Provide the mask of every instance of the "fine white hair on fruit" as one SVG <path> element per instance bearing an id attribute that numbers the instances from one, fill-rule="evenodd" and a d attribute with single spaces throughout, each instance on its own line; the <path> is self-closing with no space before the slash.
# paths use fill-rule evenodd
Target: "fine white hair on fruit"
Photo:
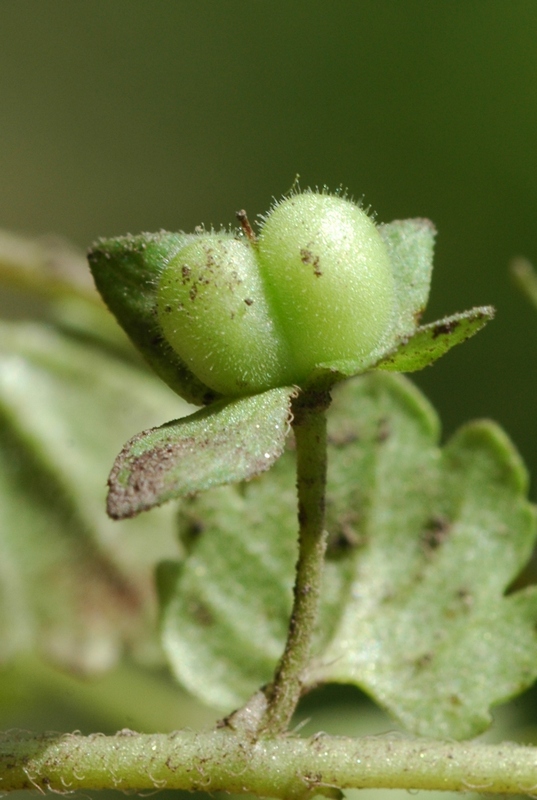
<path id="1" fill-rule="evenodd" d="M 362 362 L 384 346 L 394 325 L 395 294 L 394 281 L 388 251 L 367 209 L 349 199 L 344 188 L 330 194 L 325 186 L 300 192 L 295 184 L 285 198 L 273 201 L 268 212 L 259 218 L 259 232 L 256 237 L 243 210 L 237 214 L 243 232 L 210 229 L 192 236 L 168 262 L 158 277 L 157 304 L 159 323 L 167 341 L 196 376 L 211 389 L 225 395 L 244 395 L 283 385 L 303 384 L 318 367 L 328 368 L 341 362 Z"/>

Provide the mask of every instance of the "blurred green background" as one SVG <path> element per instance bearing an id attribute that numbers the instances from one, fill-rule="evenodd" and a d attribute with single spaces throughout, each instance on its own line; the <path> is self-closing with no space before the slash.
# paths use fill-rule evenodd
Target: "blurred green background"
<path id="1" fill-rule="evenodd" d="M 537 315 L 513 285 L 508 273 L 508 260 L 520 253 L 537 262 L 537 3 L 533 0 L 330 0 L 249 0 L 155 0 L 46 0 L 0 1 L 0 227 L 35 235 L 57 232 L 84 249 L 97 237 L 164 228 L 189 230 L 199 223 L 233 225 L 235 210 L 245 207 L 252 218 L 290 188 L 299 173 L 301 186 L 343 186 L 373 208 L 379 221 L 416 216 L 431 217 L 439 231 L 433 289 L 426 321 L 475 305 L 495 304 L 498 317 L 482 334 L 415 378 L 440 412 L 447 436 L 468 418 L 490 416 L 502 424 L 517 444 L 533 474 L 537 476 Z"/>
<path id="2" fill-rule="evenodd" d="M 498 306 L 497 321 L 476 339 L 415 379 L 440 409 L 446 433 L 471 416 L 498 418 L 516 441 L 533 472 L 537 473 L 537 319 L 509 281 L 508 259 L 521 253 L 537 261 L 537 6 L 534 0 L 373 0 L 226 1 L 70 0 L 4 0 L 0 5 L 0 226 L 22 232 L 62 234 L 84 249 L 97 236 L 164 228 L 189 230 L 199 223 L 234 224 L 234 211 L 245 206 L 252 217 L 267 210 L 272 197 L 287 192 L 298 172 L 302 185 L 344 186 L 371 206 L 380 221 L 416 216 L 430 217 L 439 229 L 433 291 L 426 319 L 488 302 Z"/>

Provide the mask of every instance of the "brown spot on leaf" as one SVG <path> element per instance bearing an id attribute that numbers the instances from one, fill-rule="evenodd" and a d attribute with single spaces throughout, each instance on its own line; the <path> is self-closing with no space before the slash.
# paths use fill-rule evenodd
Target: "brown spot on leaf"
<path id="1" fill-rule="evenodd" d="M 474 598 L 472 594 L 467 588 L 463 587 L 458 589 L 456 593 L 456 597 L 461 604 L 465 611 L 470 611 L 474 603 Z"/>
<path id="2" fill-rule="evenodd" d="M 435 339 L 442 335 L 447 335 L 452 333 L 460 324 L 460 320 L 452 320 L 449 322 L 443 323 L 439 323 L 433 327 L 433 331 L 432 338 Z"/>
<path id="3" fill-rule="evenodd" d="M 183 538 L 184 543 L 190 546 L 199 539 L 205 530 L 205 524 L 200 518 L 193 516 L 188 519 L 185 525 L 185 528 Z"/>
<path id="4" fill-rule="evenodd" d="M 337 432 L 329 434 L 328 440 L 331 445 L 335 447 L 344 447 L 360 440 L 359 435 L 353 427 L 347 429 L 343 428 Z"/>
<path id="5" fill-rule="evenodd" d="M 451 525 L 448 519 L 441 515 L 434 515 L 429 521 L 422 535 L 422 543 L 427 552 L 431 552 L 439 548 L 450 534 Z"/>
<path id="6" fill-rule="evenodd" d="M 386 417 L 382 417 L 378 420 L 377 427 L 377 432 L 376 439 L 377 443 L 382 443 L 386 441 L 391 435 L 391 431 L 389 421 Z"/>
<path id="7" fill-rule="evenodd" d="M 360 514 L 355 511 L 348 511 L 338 517 L 334 525 L 330 531 L 327 546 L 327 558 L 337 559 L 347 555 L 359 547 L 363 547 L 366 543 L 366 537 L 358 530 L 360 519 Z"/>
<path id="8" fill-rule="evenodd" d="M 118 457 L 110 475 L 108 483 L 110 489 L 107 504 L 108 515 L 114 519 L 128 518 L 155 505 L 155 498 L 163 494 L 166 488 L 164 479 L 169 473 L 171 463 L 176 463 L 182 456 L 191 455 L 194 448 L 198 449 L 204 446 L 197 438 L 185 438 L 178 442 L 164 442 L 132 459 L 128 457 L 134 443 L 148 433 L 144 432 L 135 437 L 127 444 Z M 125 455 L 129 468 L 129 474 L 126 483 L 120 476 L 125 467 Z"/>
<path id="9" fill-rule="evenodd" d="M 423 307 L 414 312 L 413 316 L 416 326 L 418 326 L 419 325 L 424 312 L 424 308 Z"/>
<path id="10" fill-rule="evenodd" d="M 203 627 L 209 627 L 213 625 L 215 621 L 213 614 L 206 604 L 194 596 L 191 596 L 186 599 L 187 610 L 198 624 Z"/>
<path id="11" fill-rule="evenodd" d="M 433 659 L 434 655 L 432 652 L 426 652 L 414 660 L 414 665 L 417 670 L 421 670 L 429 666 Z"/>

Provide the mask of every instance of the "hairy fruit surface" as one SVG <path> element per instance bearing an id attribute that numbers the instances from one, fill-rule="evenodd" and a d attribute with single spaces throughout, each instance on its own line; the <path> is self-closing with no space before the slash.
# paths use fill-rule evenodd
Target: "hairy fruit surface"
<path id="1" fill-rule="evenodd" d="M 200 381 L 223 395 L 245 395 L 288 384 L 302 384 L 317 367 L 341 361 L 367 358 L 384 344 L 392 329 L 394 314 L 394 282 L 387 249 L 374 223 L 359 206 L 343 198 L 309 192 L 289 197 L 273 208 L 262 225 L 258 242 L 235 238 L 230 234 L 202 233 L 185 245 L 168 264 L 160 278 L 157 303 L 159 323 L 166 339 Z"/>

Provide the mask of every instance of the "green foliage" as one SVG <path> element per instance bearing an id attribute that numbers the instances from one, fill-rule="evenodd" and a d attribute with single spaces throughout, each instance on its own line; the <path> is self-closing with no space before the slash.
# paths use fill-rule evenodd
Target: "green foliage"
<path id="1" fill-rule="evenodd" d="M 422 735 L 462 738 L 477 734 L 490 722 L 489 707 L 519 692 L 537 677 L 537 594 L 531 588 L 505 596 L 505 591 L 527 561 L 536 535 L 534 510 L 525 498 L 528 481 L 518 456 L 500 429 L 488 421 L 467 424 L 440 450 L 438 420 L 422 396 L 405 380 L 378 374 L 353 381 L 339 388 L 329 419 L 329 466 L 326 521 L 330 539 L 315 657 L 305 683 L 311 687 L 326 681 L 357 683 L 411 730 Z M 219 488 L 184 504 L 180 522 L 189 556 L 177 573 L 175 591 L 167 592 L 162 622 L 165 647 L 177 677 L 202 699 L 229 711 L 269 678 L 282 648 L 291 605 L 296 531 L 292 452 L 287 452 L 267 476 L 238 487 Z"/>
<path id="2" fill-rule="evenodd" d="M 455 345 L 462 343 L 483 328 L 486 323 L 490 321 L 494 314 L 493 310 L 489 307 L 478 307 L 469 311 L 456 314 L 427 325 L 420 326 L 414 335 L 407 340 L 403 340 L 397 349 L 376 364 L 377 369 L 400 372 L 411 372 L 418 371 L 433 363 Z"/>
<path id="3" fill-rule="evenodd" d="M 2 553 L 0 572 L 0 628 L 2 662 L 24 651 L 35 650 L 60 665 L 81 672 L 100 672 L 114 665 L 126 646 L 142 658 L 160 659 L 154 630 L 155 610 L 152 569 L 155 560 L 180 555 L 174 536 L 174 513 L 172 507 L 157 512 L 157 516 L 119 524 L 108 519 L 104 511 L 106 466 L 127 434 L 166 415 L 187 411 L 189 407 L 136 365 L 108 349 L 41 323 L 1 323 L 0 368 L 0 538 Z"/>
<path id="4" fill-rule="evenodd" d="M 399 220 L 378 226 L 379 233 L 387 249 L 394 277 L 398 308 L 395 324 L 395 329 L 399 338 L 403 339 L 412 335 L 427 305 L 431 282 L 436 229 L 429 219 L 411 219 L 409 220 Z"/>
<path id="5" fill-rule="evenodd" d="M 138 434 L 126 444 L 116 461 L 110 477 L 111 489 L 108 498 L 108 512 L 115 520 L 132 516 L 174 498 L 185 496 L 217 486 L 245 480 L 270 468 L 283 451 L 291 413 L 291 399 L 297 392 L 292 388 L 278 388 L 250 397 L 220 401 L 190 416 Z"/>
<path id="6" fill-rule="evenodd" d="M 247 236 L 240 239 L 226 233 L 171 234 L 165 232 L 100 241 L 90 250 L 89 261 L 98 289 L 123 328 L 158 374 L 179 394 L 199 404 L 213 403 L 211 413 L 195 419 L 188 428 L 184 422 L 141 434 L 125 446 L 112 471 L 108 506 L 112 517 L 122 518 L 200 489 L 258 474 L 268 461 L 251 457 L 247 471 L 223 471 L 217 468 L 230 406 L 218 401 L 218 393 L 230 396 L 261 393 L 270 387 L 288 387 L 281 395 L 280 415 L 287 408 L 292 384 L 316 391 L 373 368 L 400 371 L 418 371 L 482 328 L 494 316 L 491 307 L 478 308 L 420 327 L 419 322 L 429 295 L 435 228 L 427 219 L 396 221 L 377 228 L 360 207 L 340 197 L 308 192 L 287 197 L 266 216 L 257 240 L 243 212 L 238 212 Z M 204 478 L 178 473 L 177 462 L 187 446 L 200 452 L 209 470 Z M 232 406 L 234 431 L 244 430 L 236 445 L 243 453 L 254 406 L 249 401 Z M 274 454 L 282 451 L 279 434 L 270 442 L 271 416 L 260 423 L 268 434 L 261 446 Z"/>
<path id="7" fill-rule="evenodd" d="M 537 591 L 532 587 L 511 591 L 512 583 L 529 559 L 536 535 L 536 512 L 526 499 L 527 477 L 513 446 L 499 428 L 490 422 L 469 423 L 440 449 L 437 417 L 422 396 L 404 379 L 381 371 L 418 370 L 481 328 L 492 315 L 491 308 L 478 308 L 420 327 L 418 323 L 429 292 L 434 230 L 428 221 L 410 220 L 373 228 L 392 268 L 397 305 L 387 338 L 369 353 L 327 362 L 316 362 L 303 387 L 281 386 L 243 397 L 220 397 L 195 376 L 164 339 L 166 311 L 156 289 L 172 281 L 179 254 L 203 251 L 210 235 L 161 234 L 110 240 L 92 250 L 92 265 L 109 304 L 139 349 L 171 387 L 207 408 L 179 419 L 191 409 L 144 371 L 89 291 L 68 275 L 52 280 L 35 250 L 35 267 L 18 272 L 0 261 L 0 272 L 13 284 L 13 274 L 51 302 L 53 324 L 3 323 L 0 353 L 0 534 L 4 556 L 0 572 L 0 628 L 5 662 L 21 652 L 35 650 L 57 664 L 79 672 L 103 671 L 116 662 L 125 647 L 142 660 L 161 658 L 154 634 L 156 611 L 152 572 L 156 564 L 161 610 L 161 644 L 177 679 L 201 700 L 228 712 L 249 700 L 227 723 L 236 731 L 275 736 L 286 727 L 301 690 L 336 681 L 363 688 L 408 730 L 428 737 L 463 738 L 478 734 L 490 723 L 490 708 L 520 692 L 537 678 Z M 295 669 L 298 650 L 289 652 L 286 668 L 298 689 L 275 715 L 272 730 L 263 715 L 277 693 L 258 692 L 261 685 L 277 686 L 279 658 L 289 647 L 289 616 L 299 619 L 301 591 L 293 591 L 299 526 L 300 556 L 324 553 L 324 526 L 328 532 L 328 552 L 311 659 L 308 633 Z M 310 503 L 322 504 L 324 451 L 302 435 L 306 417 L 320 443 L 328 388 L 372 366 L 380 370 L 336 386 L 329 416 L 326 518 L 304 538 L 309 508 L 302 507 L 296 519 L 295 446 L 302 460 L 297 479 Z M 180 496 L 179 543 L 174 538 L 178 520 L 170 506 L 129 522 L 113 523 L 103 513 L 102 467 L 124 438 L 140 427 L 147 430 L 128 440 L 110 476 L 109 514 L 121 519 Z M 227 235 L 224 262 L 236 246 L 267 248 L 267 241 L 244 243 Z M 313 245 L 306 264 L 320 267 Z M 320 495 L 307 483 L 316 474 Z M 175 420 L 150 429 L 165 416 Z M 306 580 L 304 596 L 314 596 Z"/>
<path id="8" fill-rule="evenodd" d="M 128 335 L 160 376 L 184 398 L 200 404 L 212 402 L 216 394 L 247 395 L 281 385 L 331 383 L 385 363 L 394 369 L 420 369 L 475 332 L 492 316 L 492 308 L 481 308 L 436 323 L 436 327 L 417 327 L 429 294 L 435 229 L 427 220 L 405 220 L 377 227 L 357 205 L 338 197 L 308 192 L 287 198 L 267 215 L 257 241 L 245 217 L 241 216 L 247 232 L 246 240 L 224 233 L 171 234 L 163 232 L 98 241 L 88 255 L 98 289 Z M 404 348 L 400 366 L 396 366 L 398 347 Z"/>

